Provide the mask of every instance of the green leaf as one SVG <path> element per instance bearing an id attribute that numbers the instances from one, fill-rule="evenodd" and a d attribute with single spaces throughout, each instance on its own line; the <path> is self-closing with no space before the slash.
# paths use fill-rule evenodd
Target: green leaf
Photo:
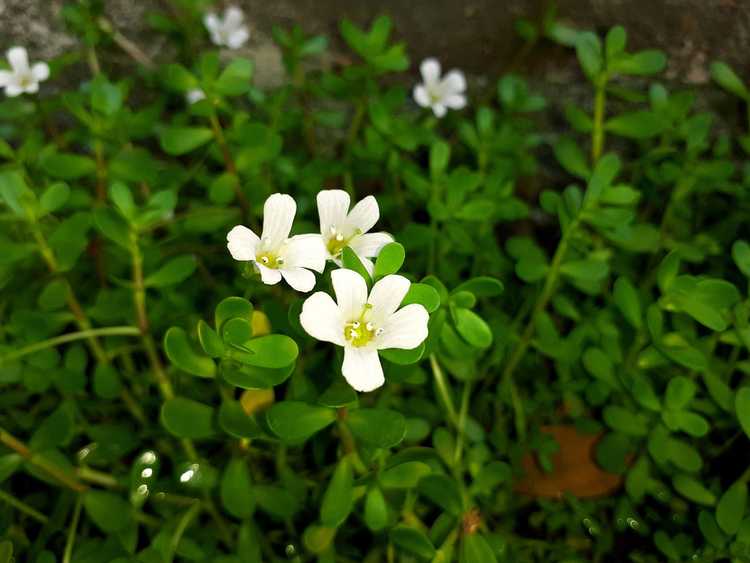
<path id="1" fill-rule="evenodd" d="M 67 184 L 60 182 L 50 185 L 44 192 L 41 197 L 39 202 L 39 206 L 41 214 L 51 213 L 57 210 L 61 207 L 68 201 L 70 194 L 70 190 Z"/>
<path id="2" fill-rule="evenodd" d="M 627 34 L 625 30 L 622 26 L 618 25 L 611 28 L 608 32 L 605 38 L 605 49 L 607 60 L 609 61 L 613 59 L 618 55 L 624 52 L 627 40 Z"/>
<path id="3" fill-rule="evenodd" d="M 634 328 L 639 329 L 643 326 L 643 320 L 641 306 L 639 296 L 635 287 L 629 279 L 625 277 L 620 277 L 615 281 L 613 289 L 613 297 L 616 305 L 625 318 Z"/>
<path id="4" fill-rule="evenodd" d="M 666 55 L 662 51 L 656 50 L 646 50 L 631 54 L 625 54 L 618 57 L 609 63 L 609 69 L 614 73 L 630 75 L 649 75 L 659 73 L 665 68 L 667 61 Z"/>
<path id="5" fill-rule="evenodd" d="M 463 508 L 463 504 L 460 492 L 454 480 L 446 475 L 440 474 L 431 474 L 420 479 L 417 488 L 419 493 L 429 499 L 451 515 L 458 516 L 462 513 Z"/>
<path id="6" fill-rule="evenodd" d="M 453 290 L 453 294 L 463 291 L 467 291 L 472 293 L 477 297 L 494 297 L 502 294 L 504 290 L 503 283 L 498 279 L 488 276 L 479 276 L 462 283 Z M 432 311 L 428 309 L 429 312 L 434 312 Z"/>
<path id="7" fill-rule="evenodd" d="M 479 534 L 475 533 L 464 536 L 461 545 L 461 554 L 459 559 L 459 563 L 497 563 L 497 560 L 492 549 L 484 537 Z"/>
<path id="8" fill-rule="evenodd" d="M 584 152 L 576 142 L 571 137 L 561 137 L 554 146 L 555 157 L 562 167 L 569 173 L 580 178 L 587 179 L 591 173 L 588 163 L 588 159 Z"/>
<path id="9" fill-rule="evenodd" d="M 590 32 L 583 32 L 578 34 L 575 44 L 576 52 L 579 62 L 584 72 L 590 80 L 595 77 L 603 70 L 603 61 L 602 46 L 598 37 L 594 34 Z"/>
<path id="10" fill-rule="evenodd" d="M 619 384 L 615 376 L 612 362 L 607 354 L 604 353 L 601 349 L 592 347 L 585 350 L 582 357 L 583 365 L 590 374 L 597 379 L 604 382 L 611 388 L 618 388 Z"/>
<path id="11" fill-rule="evenodd" d="M 251 60 L 241 58 L 235 59 L 224 69 L 215 83 L 214 87 L 219 94 L 226 96 L 236 96 L 244 94 L 250 89 L 254 66 Z"/>
<path id="12" fill-rule="evenodd" d="M 189 127 L 171 126 L 163 128 L 159 136 L 161 148 L 168 154 L 177 156 L 185 154 L 192 151 L 208 142 L 213 137 L 213 133 L 211 129 L 202 127 Z"/>
<path id="13" fill-rule="evenodd" d="M 647 139 L 659 135 L 664 131 L 666 124 L 662 119 L 659 114 L 653 111 L 645 110 L 640 110 L 621 114 L 606 121 L 605 128 L 613 134 L 632 139 Z"/>
<path id="14" fill-rule="evenodd" d="M 103 531 L 109 534 L 118 532 L 124 530 L 131 522 L 131 516 L 132 510 L 129 504 L 121 497 L 113 493 L 103 491 L 91 490 L 83 494 L 83 506 L 88 517 Z"/>
<path id="15" fill-rule="evenodd" d="M 236 297 L 228 297 L 221 301 L 217 306 L 215 310 L 215 327 L 217 331 L 220 331 L 224 323 L 229 319 L 238 317 L 251 321 L 254 308 L 252 304 L 244 298 Z"/>
<path id="16" fill-rule="evenodd" d="M 213 421 L 214 409 L 208 405 L 183 397 L 175 397 L 166 401 L 161 408 L 161 421 L 165 428 L 174 435 L 183 438 L 197 439 L 210 437 L 214 434 Z"/>
<path id="17" fill-rule="evenodd" d="M 332 423 L 337 418 L 333 409 L 311 405 L 297 401 L 283 401 L 273 405 L 266 413 L 266 418 L 269 428 L 281 439 L 288 442 L 300 442 L 305 440 Z"/>
<path id="18" fill-rule="evenodd" d="M 750 94 L 743 82 L 731 68 L 724 62 L 718 61 L 711 64 L 710 71 L 713 80 L 723 88 L 729 92 L 741 98 L 746 100 L 750 99 Z"/>
<path id="19" fill-rule="evenodd" d="M 405 297 L 401 304 L 403 306 L 414 303 L 423 305 L 429 314 L 435 311 L 440 307 L 441 300 L 438 291 L 433 287 L 424 283 L 412 283 Z"/>
<path id="20" fill-rule="evenodd" d="M 194 255 L 184 255 L 172 259 L 154 273 L 146 277 L 144 281 L 145 286 L 150 287 L 164 287 L 177 284 L 189 278 L 194 272 L 197 266 L 197 261 Z"/>
<path id="21" fill-rule="evenodd" d="M 218 335 L 206 322 L 201 319 L 198 321 L 197 330 L 200 343 L 205 353 L 214 358 L 222 357 L 224 353 L 224 345 L 221 338 Z"/>
<path id="22" fill-rule="evenodd" d="M 75 432 L 74 419 L 74 414 L 69 403 L 64 403 L 39 423 L 30 440 L 30 446 L 33 451 L 41 451 L 68 444 L 73 437 Z"/>
<path id="23" fill-rule="evenodd" d="M 599 282 L 605 279 L 610 271 L 607 262 L 596 259 L 584 259 L 563 263 L 560 268 L 560 272 L 565 275 L 580 283 L 586 283 Z"/>
<path id="24" fill-rule="evenodd" d="M 607 425 L 614 430 L 630 436 L 645 436 L 650 432 L 649 419 L 641 413 L 631 411 L 618 405 L 608 405 L 603 412 L 603 418 Z"/>
<path id="25" fill-rule="evenodd" d="M 92 109 L 106 116 L 111 116 L 115 114 L 122 108 L 123 98 L 122 90 L 115 84 L 109 81 L 103 74 L 98 74 L 90 83 L 90 99 Z"/>
<path id="26" fill-rule="evenodd" d="M 130 230 L 128 225 L 123 218 L 112 209 L 104 207 L 100 207 L 94 211 L 94 221 L 97 228 L 104 236 L 114 242 L 122 248 L 130 251 Z"/>
<path id="27" fill-rule="evenodd" d="M 380 488 L 376 486 L 369 489 L 366 495 L 365 500 L 364 520 L 368 528 L 373 532 L 377 532 L 385 528 L 388 522 L 388 508 L 386 500 Z"/>
<path id="28" fill-rule="evenodd" d="M 450 146 L 446 143 L 442 141 L 435 141 L 430 148 L 429 161 L 430 175 L 433 180 L 438 179 L 445 171 L 448 165 L 450 157 Z"/>
<path id="29" fill-rule="evenodd" d="M 386 409 L 375 408 L 371 409 L 359 409 L 348 411 L 347 423 L 356 437 L 372 447 L 385 448 L 394 447 L 402 441 L 406 432 L 406 421 L 403 415 L 396 411 Z"/>
<path id="30" fill-rule="evenodd" d="M 461 308 L 454 309 L 454 317 L 456 330 L 467 343 L 477 348 L 486 348 L 492 345 L 493 338 L 492 331 L 485 321 L 478 315 L 469 309 Z"/>
<path id="31" fill-rule="evenodd" d="M 342 525 L 350 514 L 353 504 L 353 477 L 351 464 L 348 457 L 344 456 L 339 462 L 335 470 L 323 497 L 320 512 L 321 521 L 325 526 L 336 528 Z"/>
<path id="32" fill-rule="evenodd" d="M 681 473 L 674 476 L 672 483 L 676 491 L 686 498 L 699 504 L 709 506 L 713 506 L 716 502 L 716 498 L 714 494 L 705 487 L 697 480 L 693 476 Z"/>
<path id="33" fill-rule="evenodd" d="M 591 175 L 584 197 L 584 206 L 595 204 L 598 201 L 605 189 L 609 187 L 617 176 L 621 167 L 621 162 L 618 156 L 612 153 L 608 153 L 599 159 Z"/>
<path id="34" fill-rule="evenodd" d="M 737 416 L 741 427 L 749 438 L 750 436 L 750 387 L 744 386 L 737 391 L 735 399 L 735 407 Z"/>
<path id="35" fill-rule="evenodd" d="M 399 270 L 405 259 L 405 250 L 403 246 L 395 241 L 384 246 L 379 253 L 375 263 L 373 277 L 378 279 L 390 274 L 395 274 Z"/>
<path id="36" fill-rule="evenodd" d="M 739 529 L 745 514 L 748 494 L 747 488 L 747 484 L 741 481 L 737 481 L 723 494 L 718 503 L 716 510 L 716 519 L 718 524 L 723 531 L 730 535 L 736 534 Z"/>
<path id="37" fill-rule="evenodd" d="M 252 439 L 262 436 L 263 432 L 254 417 L 247 415 L 238 401 L 224 401 L 219 409 L 218 422 L 219 426 L 229 435 L 239 439 L 245 438 Z"/>
<path id="38" fill-rule="evenodd" d="M 241 458 L 235 458 L 230 461 L 225 470 L 222 477 L 220 487 L 220 496 L 222 504 L 229 514 L 239 519 L 249 518 L 253 513 L 255 505 L 252 489 L 252 484 L 247 461 Z"/>
<path id="39" fill-rule="evenodd" d="M 365 267 L 360 260 L 356 253 L 348 246 L 343 248 L 342 253 L 342 263 L 344 268 L 355 271 L 361 275 L 366 282 L 368 286 L 372 286 L 372 278 Z"/>
<path id="40" fill-rule="evenodd" d="M 677 375 L 670 380 L 666 389 L 665 402 L 668 408 L 677 410 L 687 407 L 694 397 L 696 390 L 696 386 L 694 382 L 686 377 L 681 375 Z"/>
<path id="41" fill-rule="evenodd" d="M 412 349 L 383 349 L 379 351 L 380 356 L 390 362 L 399 365 L 411 365 L 421 360 L 424 355 L 426 346 L 424 341 L 420 345 Z"/>
<path id="42" fill-rule="evenodd" d="M 668 254 L 667 254 L 661 262 L 657 271 L 657 282 L 660 288 L 663 293 L 667 292 L 671 287 L 679 272 L 680 264 L 680 254 L 676 251 L 672 251 Z"/>
<path id="43" fill-rule="evenodd" d="M 39 163 L 44 172 L 52 177 L 65 180 L 71 180 L 76 179 L 93 174 L 96 169 L 96 165 L 93 159 L 75 154 L 54 152 L 45 152 L 40 157 Z"/>
<path id="44" fill-rule="evenodd" d="M 114 399 L 120 395 L 122 391 L 122 382 L 116 369 L 110 364 L 101 363 L 96 366 L 93 383 L 94 391 L 98 397 L 106 399 Z"/>
<path id="45" fill-rule="evenodd" d="M 130 221 L 135 218 L 137 210 L 130 188 L 122 182 L 114 182 L 109 189 L 109 196 L 124 218 Z"/>
<path id="46" fill-rule="evenodd" d="M 732 256 L 738 268 L 746 277 L 750 278 L 750 244 L 743 240 L 736 240 L 732 247 Z"/>
<path id="47" fill-rule="evenodd" d="M 400 549 L 406 552 L 417 556 L 423 559 L 431 560 L 435 555 L 436 551 L 434 546 L 427 536 L 417 529 L 402 525 L 398 525 L 389 532 L 389 540 Z"/>
<path id="48" fill-rule="evenodd" d="M 25 216 L 25 212 L 22 203 L 22 196 L 31 193 L 23 177 L 18 171 L 12 170 L 0 172 L 0 199 L 18 216 Z"/>
<path id="49" fill-rule="evenodd" d="M 323 554 L 329 550 L 336 533 L 336 528 L 314 525 L 310 525 L 305 530 L 303 534 L 303 543 L 306 549 L 317 555 Z"/>
<path id="50" fill-rule="evenodd" d="M 206 356 L 196 353 L 189 341 L 186 333 L 182 328 L 176 327 L 172 327 L 166 331 L 164 339 L 164 349 L 167 356 L 174 365 L 185 372 L 201 377 L 212 378 L 216 376 L 216 366 L 213 360 Z"/>
<path id="51" fill-rule="evenodd" d="M 165 85 L 183 93 L 198 87 L 198 82 L 194 75 L 183 66 L 179 64 L 170 64 L 166 66 L 165 73 Z"/>
<path id="52" fill-rule="evenodd" d="M 262 368 L 278 369 L 287 367 L 296 361 L 299 351 L 298 347 L 295 341 L 286 335 L 272 334 L 254 338 L 245 342 L 242 346 L 243 352 L 232 353 L 232 357 L 245 364 Z"/>

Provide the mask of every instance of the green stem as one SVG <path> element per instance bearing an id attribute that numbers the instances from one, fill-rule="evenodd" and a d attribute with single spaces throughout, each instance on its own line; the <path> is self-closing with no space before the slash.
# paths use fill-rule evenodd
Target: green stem
<path id="1" fill-rule="evenodd" d="M 523 358 L 529 346 L 534 333 L 536 323 L 540 314 L 543 313 L 549 301 L 553 295 L 559 278 L 561 265 L 568 248 L 569 240 L 572 233 L 576 230 L 578 223 L 573 221 L 563 235 L 558 245 L 548 272 L 541 292 L 536 301 L 530 317 L 522 333 L 520 338 L 506 364 L 501 376 L 500 387 L 507 390 L 511 393 L 511 397 L 516 417 L 516 429 L 520 440 L 525 439 L 525 417 L 522 411 L 523 405 L 517 395 L 513 379 L 513 375 L 520 362 Z"/>
<path id="2" fill-rule="evenodd" d="M 469 380 L 464 383 L 460 409 L 458 417 L 458 431 L 457 440 L 454 453 L 454 466 L 458 467 L 461 462 L 464 440 L 465 430 L 468 414 L 469 400 L 471 395 L 472 384 Z"/>
<path id="3" fill-rule="evenodd" d="M 49 461 L 42 455 L 33 453 L 29 447 L 4 429 L 0 427 L 0 443 L 13 450 L 29 462 L 75 492 L 80 493 L 85 492 L 88 488 L 85 484 L 81 483 L 72 475 L 68 471 L 61 468 Z"/>
<path id="4" fill-rule="evenodd" d="M 62 563 L 70 563 L 72 556 L 78 524 L 80 517 L 82 506 L 82 497 L 79 497 L 76 502 L 71 523 L 69 528 L 63 556 Z"/>
<path id="5" fill-rule="evenodd" d="M 18 499 L 12 495 L 0 489 L 0 500 L 8 504 L 19 511 L 31 517 L 41 523 L 46 524 L 48 520 L 46 516 L 27 504 Z"/>
<path id="6" fill-rule="evenodd" d="M 445 375 L 440 366 L 435 355 L 430 355 L 430 363 L 437 389 L 445 407 L 448 418 L 455 428 L 460 428 L 459 419 L 449 391 Z"/>
<path id="7" fill-rule="evenodd" d="M 221 124 L 214 110 L 209 117 L 214 137 L 221 152 L 227 172 L 233 177 L 233 188 L 239 203 L 242 215 L 242 219 L 246 224 L 250 219 L 250 204 L 244 192 L 242 191 L 238 171 L 222 129 Z"/>
<path id="8" fill-rule="evenodd" d="M 84 330 L 77 332 L 65 334 L 32 344 L 16 350 L 1 358 L 2 361 L 10 361 L 38 351 L 78 340 L 104 336 L 138 336 L 140 332 L 137 327 L 131 326 L 114 326 L 116 327 L 95 328 Z"/>
<path id="9" fill-rule="evenodd" d="M 184 533 L 187 528 L 192 521 L 199 513 L 201 506 L 201 502 L 196 502 L 189 508 L 179 520 L 169 544 L 168 551 L 165 558 L 166 563 L 171 563 Z"/>
<path id="10" fill-rule="evenodd" d="M 592 163 L 595 164 L 599 159 L 603 151 L 605 134 L 604 129 L 604 123 L 606 99 L 606 93 L 607 75 L 601 75 L 597 80 L 595 88 L 594 113 L 593 119 L 592 140 L 591 155 Z"/>

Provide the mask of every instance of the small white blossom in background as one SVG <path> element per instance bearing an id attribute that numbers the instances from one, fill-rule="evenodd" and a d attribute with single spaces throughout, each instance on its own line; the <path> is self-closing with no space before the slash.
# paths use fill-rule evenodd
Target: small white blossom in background
<path id="1" fill-rule="evenodd" d="M 310 270 L 323 272 L 326 260 L 326 252 L 319 235 L 312 234 L 289 237 L 296 210 L 296 203 L 290 195 L 275 193 L 265 201 L 262 234 L 260 238 L 249 228 L 239 225 L 234 227 L 227 235 L 228 248 L 233 258 L 239 261 L 252 261 L 259 272 L 264 283 L 271 285 L 278 283 L 282 278 L 295 290 L 305 292 L 312 290 L 315 284 L 315 275 Z"/>
<path id="2" fill-rule="evenodd" d="M 465 107 L 467 102 L 465 94 L 466 82 L 463 72 L 454 69 L 441 78 L 441 67 L 436 58 L 428 58 L 421 63 L 420 68 L 423 82 L 414 87 L 413 97 L 417 104 L 426 108 L 431 108 L 435 115 L 440 118 L 446 114 L 448 108 L 457 110 Z"/>
<path id="3" fill-rule="evenodd" d="M 413 349 L 420 345 L 428 336 L 428 311 L 420 304 L 410 304 L 398 309 L 410 287 L 410 281 L 399 275 L 389 275 L 376 282 L 368 295 L 366 282 L 359 273 L 346 269 L 338 269 L 331 273 L 336 302 L 325 292 L 317 292 L 304 301 L 300 319 L 301 325 L 312 337 L 344 347 L 342 374 L 354 389 L 361 392 L 369 392 L 384 384 L 384 375 L 377 350 L 392 348 Z"/>
<path id="4" fill-rule="evenodd" d="M 187 102 L 192 105 L 206 98 L 206 96 L 203 90 L 198 88 L 196 88 L 188 91 L 185 95 Z"/>
<path id="5" fill-rule="evenodd" d="M 323 190 L 318 193 L 317 200 L 321 234 L 329 259 L 333 260 L 336 264 L 341 265 L 341 254 L 344 247 L 349 246 L 355 253 L 371 275 L 374 266 L 370 258 L 376 257 L 384 246 L 393 241 L 393 237 L 385 232 L 369 233 L 379 218 L 379 208 L 376 199 L 372 196 L 368 196 L 361 200 L 349 211 L 350 197 L 345 190 Z"/>
<path id="6" fill-rule="evenodd" d="M 222 18 L 214 13 L 207 13 L 204 17 L 204 24 L 210 35 L 212 41 L 215 45 L 232 49 L 237 49 L 246 43 L 250 36 L 250 31 L 244 21 L 244 14 L 239 8 L 232 6 L 225 9 Z"/>
<path id="7" fill-rule="evenodd" d="M 27 50 L 23 47 L 12 47 L 7 52 L 7 59 L 11 69 L 9 70 L 0 70 L 0 88 L 4 88 L 6 96 L 10 97 L 14 97 L 24 93 L 36 93 L 39 88 L 39 83 L 47 79 L 50 73 L 48 65 L 43 62 L 38 62 L 30 66 L 29 63 Z"/>

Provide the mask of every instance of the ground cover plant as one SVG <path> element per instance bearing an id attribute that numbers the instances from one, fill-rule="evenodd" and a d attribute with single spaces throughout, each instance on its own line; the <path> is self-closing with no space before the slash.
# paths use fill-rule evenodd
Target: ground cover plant
<path id="1" fill-rule="evenodd" d="M 716 108 L 693 92 L 671 90 L 661 76 L 668 62 L 658 50 L 630 51 L 621 26 L 600 35 L 563 26 L 551 11 L 542 22 L 518 22 L 528 46 L 551 41 L 569 47 L 591 89 L 591 107 L 537 95 L 517 73 L 496 78 L 490 91 L 467 89 L 465 76 L 433 59 L 412 62 L 384 16 L 364 28 L 342 19 L 339 32 L 352 54 L 343 65 L 326 57 L 328 40 L 297 27 L 272 30 L 288 75 L 281 86 L 263 89 L 253 84 L 254 62 L 236 53 L 252 36 L 251 13 L 184 0 L 148 21 L 174 45 L 169 60 L 155 62 L 103 16 L 99 2 L 68 3 L 61 14 L 83 48 L 53 61 L 34 61 L 22 46 L 9 46 L 0 74 L 0 511 L 0 561 L 165 563 L 175 561 L 257 562 L 750 561 L 750 514 L 747 510 L 750 420 L 749 194 L 750 92 L 740 76 L 719 60 L 711 65 Z M 126 70 L 101 64 L 112 51 L 132 59 Z"/>

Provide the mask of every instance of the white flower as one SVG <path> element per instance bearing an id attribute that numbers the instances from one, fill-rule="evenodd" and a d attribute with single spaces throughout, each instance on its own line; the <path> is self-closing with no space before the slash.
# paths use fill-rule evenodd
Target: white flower
<path id="1" fill-rule="evenodd" d="M 393 241 L 393 237 L 385 232 L 367 233 L 379 219 L 379 209 L 376 199 L 372 196 L 368 196 L 361 200 L 349 211 L 350 199 L 348 192 L 341 190 L 323 190 L 318 193 L 317 200 L 321 234 L 329 259 L 333 260 L 336 264 L 341 265 L 341 254 L 344 247 L 348 246 L 354 251 L 370 274 L 373 270 L 373 263 L 368 259 L 378 255 L 383 246 Z"/>
<path id="2" fill-rule="evenodd" d="M 222 18 L 212 12 L 208 13 L 204 16 L 204 24 L 210 35 L 212 42 L 218 46 L 223 46 L 233 49 L 237 49 L 246 43 L 250 36 L 250 32 L 247 26 L 245 25 L 243 12 L 235 6 L 231 6 L 225 10 Z"/>
<path id="3" fill-rule="evenodd" d="M 228 248 L 233 258 L 239 261 L 253 261 L 264 283 L 271 285 L 278 283 L 283 277 L 291 287 L 298 291 L 307 292 L 315 286 L 315 276 L 309 269 L 323 273 L 327 256 L 320 237 L 314 234 L 289 237 L 296 210 L 296 203 L 290 195 L 277 193 L 270 196 L 264 204 L 263 228 L 261 239 L 247 227 L 237 225 L 227 234 Z"/>
<path id="4" fill-rule="evenodd" d="M 458 109 L 464 108 L 467 102 L 465 94 L 466 82 L 464 75 L 461 71 L 453 70 L 449 72 L 441 80 L 441 67 L 436 58 L 427 58 L 420 64 L 420 71 L 424 82 L 415 86 L 413 93 L 414 99 L 419 106 L 431 108 L 436 117 L 442 117 L 447 113 L 447 108 Z"/>
<path id="5" fill-rule="evenodd" d="M 10 97 L 14 97 L 24 93 L 36 93 L 39 88 L 39 83 L 47 79 L 50 73 L 48 65 L 43 62 L 36 63 L 31 66 L 29 64 L 27 50 L 23 47 L 12 47 L 7 52 L 7 59 L 12 70 L 0 70 L 0 88 L 4 88 L 6 96 Z"/>
<path id="6" fill-rule="evenodd" d="M 411 284 L 405 277 L 398 275 L 388 275 L 375 283 L 368 297 L 367 286 L 361 275 L 351 270 L 339 269 L 331 273 L 336 302 L 327 293 L 317 292 L 304 301 L 300 319 L 303 328 L 314 338 L 344 347 L 343 374 L 348 383 L 357 391 L 368 392 L 380 387 L 385 381 L 377 350 L 392 348 L 413 349 L 420 345 L 428 335 L 428 313 L 422 305 L 410 304 L 397 311 Z"/>
<path id="7" fill-rule="evenodd" d="M 203 90 L 199 88 L 195 88 L 188 91 L 185 95 L 187 102 L 192 105 L 206 98 L 206 96 Z"/>

